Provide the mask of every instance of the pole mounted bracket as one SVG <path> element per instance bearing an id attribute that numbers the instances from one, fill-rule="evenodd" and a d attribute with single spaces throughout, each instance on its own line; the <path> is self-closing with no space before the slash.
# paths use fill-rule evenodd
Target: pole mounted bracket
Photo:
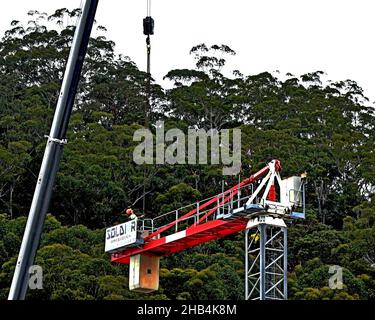
<path id="1" fill-rule="evenodd" d="M 66 140 L 68 139 L 61 139 L 53 138 L 47 135 L 46 135 L 43 137 L 48 138 L 48 142 L 52 142 L 60 145 L 66 145 L 68 141 Z"/>

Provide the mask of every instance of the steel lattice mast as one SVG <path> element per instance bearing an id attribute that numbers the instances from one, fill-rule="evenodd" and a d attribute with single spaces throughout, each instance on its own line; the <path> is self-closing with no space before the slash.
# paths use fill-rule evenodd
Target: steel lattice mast
<path id="1" fill-rule="evenodd" d="M 282 219 L 276 219 L 268 220 L 266 216 L 260 216 L 253 221 L 254 227 L 245 230 L 245 300 L 287 300 L 287 254 L 288 250 L 287 243 L 287 227 Z"/>

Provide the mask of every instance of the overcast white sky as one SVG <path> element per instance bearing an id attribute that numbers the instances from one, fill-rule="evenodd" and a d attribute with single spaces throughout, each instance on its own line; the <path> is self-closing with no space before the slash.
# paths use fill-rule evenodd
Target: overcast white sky
<path id="1" fill-rule="evenodd" d="M 330 80 L 342 80 L 351 79 L 357 81 L 371 101 L 375 101 L 375 38 L 375 0 L 184 0 L 152 0 L 152 15 L 155 20 L 155 34 L 152 38 L 152 72 L 155 79 L 162 84 L 162 77 L 172 68 L 188 68 L 194 66 L 194 61 L 189 55 L 189 51 L 193 45 L 204 42 L 208 44 L 227 44 L 237 52 L 237 56 L 230 58 L 227 70 L 239 69 L 243 74 L 256 74 L 261 72 L 278 70 L 283 74 L 290 72 L 296 75 L 318 70 L 326 71 Z M 142 20 L 146 14 L 146 0 L 100 0 L 96 21 L 108 28 L 107 37 L 117 43 L 117 52 L 130 56 L 140 69 L 145 70 L 146 62 L 145 39 L 143 35 Z M 14 0 L 4 2 L 0 14 L 0 34 L 7 30 L 12 19 L 27 21 L 27 11 L 33 9 L 51 13 L 58 8 L 79 8 L 82 0 Z"/>

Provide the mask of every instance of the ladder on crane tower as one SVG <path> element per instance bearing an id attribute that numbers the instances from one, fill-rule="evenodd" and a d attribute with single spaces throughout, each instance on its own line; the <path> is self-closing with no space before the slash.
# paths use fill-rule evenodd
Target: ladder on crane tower
<path id="1" fill-rule="evenodd" d="M 281 180 L 281 164 L 279 160 L 272 160 L 263 168 L 238 184 L 217 195 L 161 215 L 152 219 L 142 218 L 106 229 L 106 252 L 111 253 L 112 262 L 130 264 L 129 275 L 129 283 L 130 289 L 140 292 L 151 292 L 158 289 L 160 257 L 184 250 L 203 243 L 230 235 L 245 230 L 245 246 L 246 251 L 245 262 L 245 299 L 286 299 L 287 228 L 283 219 L 304 218 L 305 212 L 304 178 L 296 176 Z"/>

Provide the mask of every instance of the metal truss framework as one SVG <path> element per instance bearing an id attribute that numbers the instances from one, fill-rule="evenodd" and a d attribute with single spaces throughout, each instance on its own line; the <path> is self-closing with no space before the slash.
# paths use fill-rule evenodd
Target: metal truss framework
<path id="1" fill-rule="evenodd" d="M 259 223 L 258 225 L 245 231 L 245 300 L 287 300 L 287 227 L 272 225 L 265 223 Z"/>

